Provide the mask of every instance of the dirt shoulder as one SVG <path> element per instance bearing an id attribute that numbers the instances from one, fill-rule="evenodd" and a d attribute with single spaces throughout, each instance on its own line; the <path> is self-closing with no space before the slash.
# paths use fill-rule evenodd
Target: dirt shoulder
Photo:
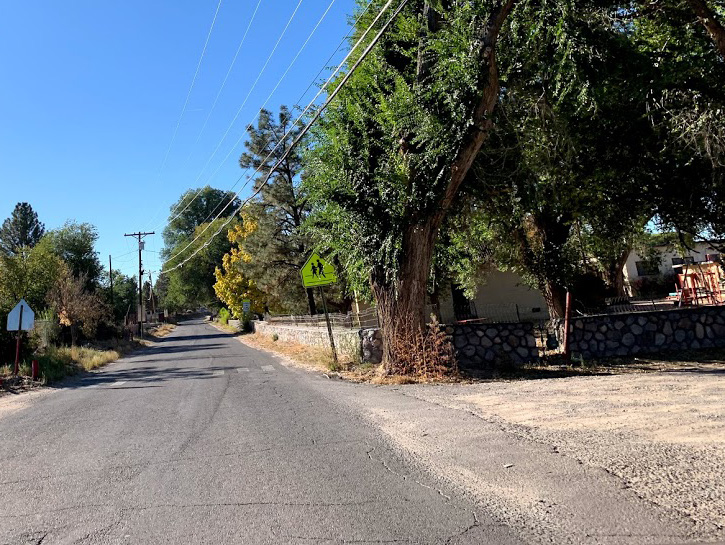
<path id="1" fill-rule="evenodd" d="M 484 383 L 463 385 L 407 386 L 404 393 L 416 398 L 472 414 L 522 438 L 542 444 L 587 465 L 601 468 L 618 477 L 639 496 L 670 511 L 694 521 L 700 534 L 725 539 L 725 484 L 721 477 L 725 459 L 725 363 L 704 363 L 649 373 Z"/>

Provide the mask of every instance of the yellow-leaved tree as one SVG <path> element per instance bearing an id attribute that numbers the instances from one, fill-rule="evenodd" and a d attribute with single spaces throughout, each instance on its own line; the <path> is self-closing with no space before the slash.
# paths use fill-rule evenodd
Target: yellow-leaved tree
<path id="1" fill-rule="evenodd" d="M 222 270 L 216 266 L 215 273 L 216 281 L 214 289 L 219 299 L 224 302 L 235 317 L 243 318 L 243 301 L 249 298 L 252 313 L 265 313 L 266 294 L 257 288 L 253 280 L 244 274 L 244 265 L 252 262 L 252 256 L 241 246 L 244 239 L 257 229 L 256 221 L 242 212 L 242 222 L 228 230 L 228 239 L 233 245 L 229 252 L 223 256 Z"/>

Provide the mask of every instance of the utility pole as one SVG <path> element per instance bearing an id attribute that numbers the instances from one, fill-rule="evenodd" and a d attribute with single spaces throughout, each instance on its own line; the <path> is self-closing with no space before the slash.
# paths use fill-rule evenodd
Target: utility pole
<path id="1" fill-rule="evenodd" d="M 139 283 L 139 334 L 142 339 L 143 337 L 143 303 L 142 286 L 143 280 L 142 257 L 143 242 L 142 241 L 143 237 L 155 234 L 155 232 L 135 232 L 137 233 L 124 234 L 124 236 L 131 237 L 136 237 L 138 242 L 139 268 L 138 285 Z"/>
<path id="2" fill-rule="evenodd" d="M 149 285 L 150 287 L 149 292 L 150 302 L 152 310 L 152 313 L 155 314 L 156 312 L 154 295 L 153 293 L 152 274 L 150 270 L 149 273 Z"/>
<path id="3" fill-rule="evenodd" d="M 110 290 L 111 307 L 112 309 L 113 321 L 115 324 L 115 308 L 114 304 L 113 285 L 112 261 L 112 256 L 109 254 L 109 270 Z"/>

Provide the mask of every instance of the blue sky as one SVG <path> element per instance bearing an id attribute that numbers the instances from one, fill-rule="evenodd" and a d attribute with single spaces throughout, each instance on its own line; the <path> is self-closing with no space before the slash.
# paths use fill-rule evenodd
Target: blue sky
<path id="1" fill-rule="evenodd" d="M 261 0 L 256 17 L 217 104 L 199 141 L 195 142 L 259 0 L 223 0 L 183 118 L 163 169 L 165 159 L 219 1 L 128 0 L 123 2 L 84 0 L 20 2 L 0 0 L 0 196 L 0 221 L 9 216 L 16 202 L 29 201 L 49 230 L 61 226 L 67 219 L 95 224 L 100 236 L 97 248 L 106 267 L 109 253 L 114 256 L 113 267 L 131 275 L 137 272 L 136 244 L 123 233 L 141 230 L 158 232 L 147 240 L 144 268 L 158 271 L 162 232 L 170 207 L 186 189 L 207 184 L 230 189 L 241 173 L 236 161 L 244 145 L 233 146 L 278 81 L 332 0 L 303 0 L 282 41 L 215 157 L 203 168 L 234 117 L 300 0 Z M 295 103 L 348 31 L 347 16 L 353 12 L 355 0 L 335 0 L 329 12 L 267 105 L 270 110 Z M 304 104 L 315 95 L 315 87 L 306 94 Z M 342 49 L 331 62 L 339 61 L 346 53 Z"/>

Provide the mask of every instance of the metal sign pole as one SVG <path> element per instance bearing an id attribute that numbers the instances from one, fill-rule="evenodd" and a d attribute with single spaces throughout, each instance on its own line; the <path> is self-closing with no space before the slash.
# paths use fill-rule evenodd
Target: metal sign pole
<path id="1" fill-rule="evenodd" d="M 17 375 L 19 374 L 19 362 L 21 341 L 22 329 L 22 319 L 24 306 L 21 303 L 20 308 L 18 320 L 18 326 L 16 346 L 15 364 L 14 369 L 14 374 Z"/>
<path id="2" fill-rule="evenodd" d="M 334 365 L 337 367 L 338 365 L 338 359 L 335 346 L 333 334 L 330 322 L 329 317 L 324 291 L 322 285 L 319 288 L 323 304 L 323 307 L 331 346 Z"/>

